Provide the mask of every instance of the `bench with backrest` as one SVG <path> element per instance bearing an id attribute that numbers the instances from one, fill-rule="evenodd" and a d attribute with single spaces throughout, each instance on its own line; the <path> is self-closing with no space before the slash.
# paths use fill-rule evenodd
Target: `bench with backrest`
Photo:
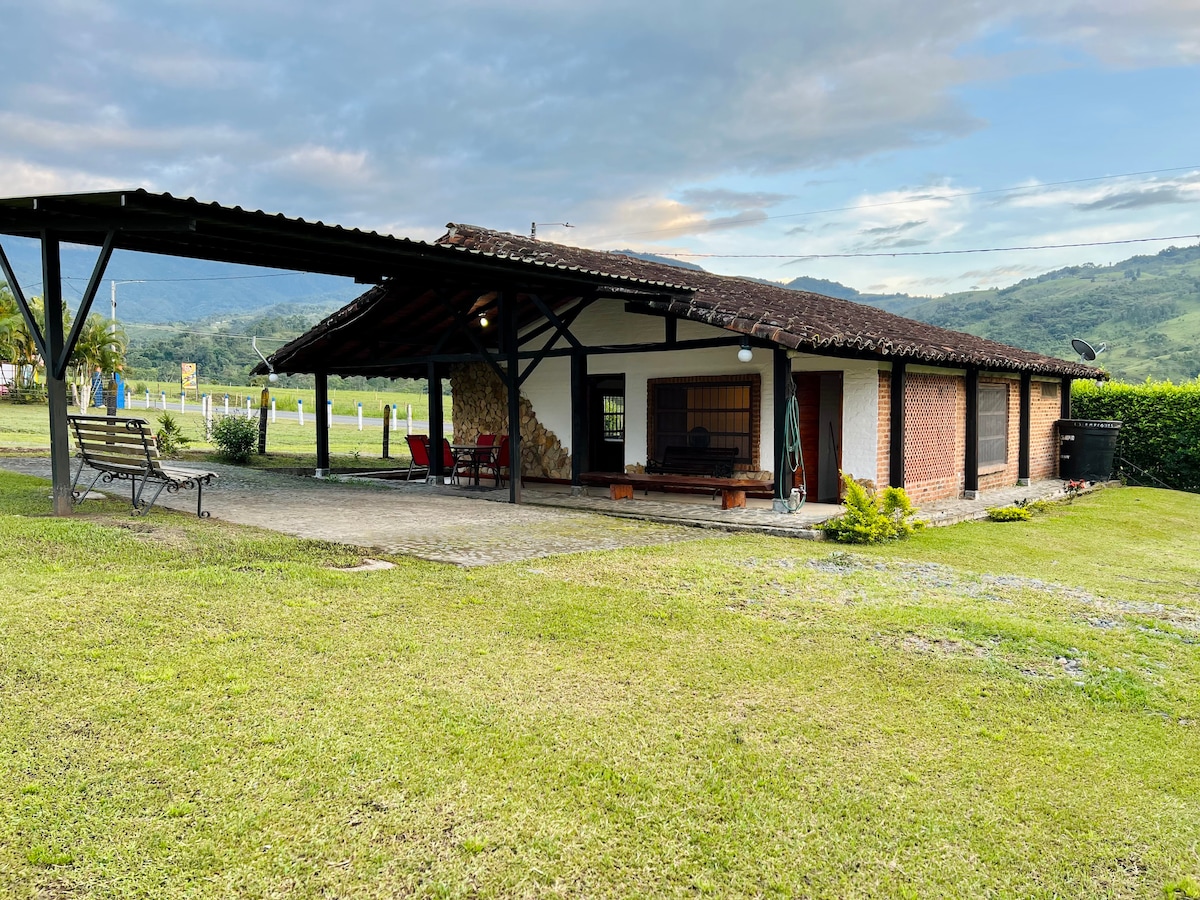
<path id="1" fill-rule="evenodd" d="M 71 415 L 68 420 L 75 434 L 79 451 L 79 464 L 72 486 L 73 499 L 78 504 L 98 482 L 130 481 L 134 515 L 145 515 L 165 488 L 170 493 L 193 488 L 197 490 L 197 516 L 208 517 L 209 513 L 202 510 L 202 489 L 219 475 L 213 472 L 164 465 L 158 451 L 156 440 L 146 421 L 141 419 L 101 416 Z M 95 470 L 96 474 L 86 490 L 77 490 L 85 469 Z M 152 486 L 154 490 L 147 500 L 148 489 Z"/>
<path id="2" fill-rule="evenodd" d="M 649 460 L 646 466 L 646 472 L 650 474 L 670 474 L 729 478 L 733 477 L 734 465 L 738 452 L 737 447 L 699 447 L 676 445 L 666 447 L 661 460 Z"/>

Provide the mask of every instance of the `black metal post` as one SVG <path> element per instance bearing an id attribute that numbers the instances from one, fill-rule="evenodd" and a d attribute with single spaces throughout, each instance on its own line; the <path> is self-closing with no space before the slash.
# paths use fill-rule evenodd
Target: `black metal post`
<path id="1" fill-rule="evenodd" d="M 907 377 L 906 370 L 906 362 L 896 360 L 892 365 L 890 384 L 889 486 L 903 488 L 905 484 L 904 433 L 906 420 L 905 401 L 905 393 Z"/>
<path id="2" fill-rule="evenodd" d="M 572 486 L 579 489 L 582 485 L 581 476 L 590 467 L 590 421 L 587 392 L 587 356 L 585 352 L 577 351 L 571 355 L 571 412 Z"/>
<path id="3" fill-rule="evenodd" d="M 521 504 L 521 480 L 522 458 L 520 424 L 519 345 L 517 337 L 516 304 L 514 295 L 506 292 L 500 295 L 500 307 L 503 351 L 507 361 L 507 374 L 509 437 L 510 503 Z"/>
<path id="4" fill-rule="evenodd" d="M 773 465 L 775 469 L 775 497 L 786 498 L 792 489 L 795 475 L 785 463 L 788 457 L 786 450 L 787 433 L 788 401 L 792 388 L 790 383 L 792 378 L 791 361 L 785 348 L 775 347 L 773 353 L 774 430 L 772 445 L 774 454 Z"/>
<path id="5" fill-rule="evenodd" d="M 979 458 L 979 370 L 970 367 L 966 373 L 966 399 L 964 465 L 964 492 L 969 498 L 978 494 Z"/>
<path id="6" fill-rule="evenodd" d="M 437 363 L 429 361 L 427 371 L 429 420 L 429 467 L 427 481 L 437 484 L 442 483 L 444 472 L 444 459 L 442 442 L 444 435 L 444 412 L 440 369 Z"/>
<path id="7" fill-rule="evenodd" d="M 1032 378 L 1030 372 L 1021 373 L 1019 401 L 1019 433 L 1018 456 L 1018 484 L 1029 484 L 1031 476 L 1030 471 L 1031 427 L 1031 392 Z"/>
<path id="8" fill-rule="evenodd" d="M 382 454 L 382 459 L 390 459 L 389 453 L 391 412 L 392 408 L 390 404 L 384 406 L 383 411 L 384 418 L 383 425 Z"/>
<path id="9" fill-rule="evenodd" d="M 1060 418 L 1065 419 L 1072 419 L 1071 396 L 1072 377 L 1066 376 L 1062 378 L 1061 387 L 1061 398 L 1060 396 L 1061 411 Z"/>
<path id="10" fill-rule="evenodd" d="M 315 476 L 319 478 L 328 476 L 330 467 L 329 431 L 328 380 L 326 372 L 315 372 L 314 376 L 315 380 L 316 452 L 317 456 Z"/>
<path id="11" fill-rule="evenodd" d="M 270 403 L 270 393 L 268 388 L 264 387 L 261 392 L 260 397 L 259 422 L 258 425 L 258 442 L 257 451 L 258 455 L 265 455 L 266 451 L 267 434 L 268 426 L 268 415 Z"/>
<path id="12" fill-rule="evenodd" d="M 70 452 L 67 417 L 69 412 L 65 374 L 68 351 L 64 343 L 63 312 L 60 247 L 59 239 L 51 233 L 42 232 L 42 251 L 45 324 L 44 336 L 48 356 L 45 361 L 51 444 L 52 487 L 54 516 L 70 515 L 72 511 Z"/>

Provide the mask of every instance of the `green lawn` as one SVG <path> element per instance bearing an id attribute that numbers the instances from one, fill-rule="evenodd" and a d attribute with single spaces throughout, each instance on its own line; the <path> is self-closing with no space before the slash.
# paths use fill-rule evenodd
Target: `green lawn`
<path id="1" fill-rule="evenodd" d="M 466 570 L 401 558 L 390 572 L 344 573 L 359 553 L 161 510 L 135 521 L 118 502 L 64 520 L 47 517 L 47 483 L 0 472 L 0 894 L 19 897 L 727 897 L 1179 897 L 1200 895 L 1200 536 L 1200 496 L 1138 489 L 1103 490 L 1028 523 L 980 523 L 925 531 L 907 543 L 871 550 L 747 535 Z"/>

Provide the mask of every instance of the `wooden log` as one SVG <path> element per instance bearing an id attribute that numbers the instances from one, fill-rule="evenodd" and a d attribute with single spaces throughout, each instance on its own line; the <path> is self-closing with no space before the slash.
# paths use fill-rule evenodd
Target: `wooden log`
<path id="1" fill-rule="evenodd" d="M 721 491 L 722 499 L 722 509 L 725 510 L 739 508 L 745 508 L 746 504 L 746 495 L 744 490 L 724 489 Z"/>
<path id="2" fill-rule="evenodd" d="M 623 484 L 617 483 L 610 484 L 610 499 L 615 500 L 632 500 L 634 495 L 633 485 L 627 483 Z M 744 504 L 744 493 L 743 495 L 743 506 Z"/>

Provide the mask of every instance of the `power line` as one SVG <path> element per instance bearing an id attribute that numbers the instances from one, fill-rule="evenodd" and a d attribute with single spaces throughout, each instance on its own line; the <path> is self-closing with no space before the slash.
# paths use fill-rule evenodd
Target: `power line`
<path id="1" fill-rule="evenodd" d="M 746 259 L 819 259 L 881 257 L 901 257 L 955 255 L 981 253 L 1091 247 L 1177 240 L 1200 239 L 1200 233 L 1176 236 L 1055 244 L 949 250 L 873 252 L 817 254 L 735 254 L 658 252 L 662 256 L 696 258 Z"/>
<path id="2" fill-rule="evenodd" d="M 870 209 L 921 202 L 950 200 L 966 197 L 1027 191 L 1034 192 L 1050 188 L 1093 182 L 1198 169 L 1200 166 L 1194 165 L 1074 179 L 1013 187 L 959 192 L 936 195 L 927 194 L 898 200 L 767 216 L 738 218 L 709 223 L 700 222 L 693 226 L 683 225 L 595 238 L 596 242 L 671 232 L 709 231 L 729 227 L 790 218 L 812 216 L 847 211 Z"/>

